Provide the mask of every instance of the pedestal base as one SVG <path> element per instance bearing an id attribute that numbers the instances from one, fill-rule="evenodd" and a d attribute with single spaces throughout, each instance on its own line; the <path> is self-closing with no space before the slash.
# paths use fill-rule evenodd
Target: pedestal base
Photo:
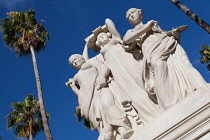
<path id="1" fill-rule="evenodd" d="M 159 117 L 153 121 L 138 129 L 129 140 L 199 140 L 210 140 L 210 92 L 202 88 L 193 93 L 172 107 L 170 108 Z"/>

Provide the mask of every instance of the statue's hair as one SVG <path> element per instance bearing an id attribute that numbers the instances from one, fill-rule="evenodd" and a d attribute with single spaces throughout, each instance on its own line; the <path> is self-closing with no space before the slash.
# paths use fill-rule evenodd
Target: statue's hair
<path id="1" fill-rule="evenodd" d="M 98 40 L 98 36 L 101 34 L 105 34 L 103 33 L 107 34 L 107 35 L 110 39 L 112 36 L 110 32 L 104 33 L 106 32 L 101 32 L 101 33 L 97 35 L 96 43 L 95 41 L 96 46 L 100 48 L 101 44 L 101 41 Z"/>
<path id="2" fill-rule="evenodd" d="M 134 10 L 138 12 L 140 14 L 142 14 L 142 10 L 140 9 L 134 8 L 130 8 L 126 13 L 126 19 L 128 19 L 128 14 L 130 10 Z"/>

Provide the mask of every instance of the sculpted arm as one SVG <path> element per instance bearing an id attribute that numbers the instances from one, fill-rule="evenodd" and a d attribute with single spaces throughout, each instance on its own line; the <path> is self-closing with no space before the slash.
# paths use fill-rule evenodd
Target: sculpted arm
<path id="1" fill-rule="evenodd" d="M 106 77 L 107 77 L 110 72 L 110 69 L 106 66 L 108 65 L 102 64 L 101 63 L 101 67 L 100 70 L 101 68 L 99 76 Z"/>
<path id="2" fill-rule="evenodd" d="M 98 72 L 97 84 L 96 88 L 99 89 L 100 89 L 106 86 L 107 84 L 107 79 L 106 78 L 110 72 L 110 69 L 103 63 L 97 62 L 99 61 L 94 61 L 94 63 L 92 63 L 92 66 L 95 67 Z"/>
<path id="3" fill-rule="evenodd" d="M 79 94 L 79 90 L 77 86 L 75 85 L 78 83 L 76 78 L 71 78 L 71 80 L 70 78 L 68 82 L 66 82 L 66 86 L 72 89 L 74 93 L 78 96 Z"/>
<path id="4" fill-rule="evenodd" d="M 97 89 L 100 89 L 104 87 L 108 84 L 107 81 L 107 76 L 109 75 L 110 71 L 110 70 L 105 64 L 101 64 L 101 66 L 99 74 L 97 81 Z"/>
<path id="5" fill-rule="evenodd" d="M 125 44 L 129 44 L 136 40 L 138 37 L 142 35 L 148 31 L 152 29 L 152 28 L 157 22 L 153 20 L 150 21 L 142 28 L 138 30 L 128 30 L 123 39 L 123 43 Z"/>
<path id="6" fill-rule="evenodd" d="M 110 70 L 107 66 L 107 65 L 104 64 L 104 63 L 97 60 L 93 61 L 92 61 L 91 65 L 98 71 L 98 76 L 103 77 L 107 77 L 110 72 Z"/>
<path id="7" fill-rule="evenodd" d="M 88 46 L 87 48 L 88 41 L 85 45 L 82 56 L 83 56 L 85 60 L 86 62 L 89 58 L 88 51 Z"/>
<path id="8" fill-rule="evenodd" d="M 109 31 L 112 35 L 113 39 L 114 38 L 121 43 L 122 43 L 121 35 L 119 33 L 116 28 L 116 27 L 112 21 L 113 20 L 107 19 L 106 18 L 105 23 Z"/>

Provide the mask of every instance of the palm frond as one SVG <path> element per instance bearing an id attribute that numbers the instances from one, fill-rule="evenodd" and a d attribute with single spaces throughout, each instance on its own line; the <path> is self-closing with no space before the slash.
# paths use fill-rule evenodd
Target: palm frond
<path id="1" fill-rule="evenodd" d="M 79 106 L 77 106 L 75 111 L 74 114 L 75 118 L 76 117 L 78 122 L 81 123 L 79 122 L 83 122 L 83 124 L 86 129 L 90 129 L 93 130 L 94 128 L 91 122 L 90 122 L 86 119 L 81 116 L 81 110 Z"/>
<path id="2" fill-rule="evenodd" d="M 26 12 L 11 12 L 7 13 L 8 17 L 8 18 L 1 19 L 1 22 L 0 22 L 2 26 L 3 36 L 6 46 L 7 46 L 14 51 L 16 51 L 17 56 L 27 56 L 31 54 L 30 50 L 30 46 L 33 46 L 35 51 L 39 52 L 39 51 L 44 49 L 46 45 L 46 42 L 49 41 L 49 35 L 46 29 L 36 20 L 35 16 L 35 12 L 32 8 Z"/>
<path id="3" fill-rule="evenodd" d="M 81 122 L 83 118 L 82 119 L 81 113 L 81 109 L 78 107 L 76 107 L 76 109 L 74 113 L 74 115 L 77 119 L 78 122 Z"/>
<path id="4" fill-rule="evenodd" d="M 84 118 L 83 124 L 86 129 L 89 129 L 94 130 L 94 128 L 92 124 L 92 123 L 85 119 Z"/>
<path id="5" fill-rule="evenodd" d="M 201 63 L 203 64 L 207 64 L 207 68 L 210 72 L 210 47 L 207 45 L 202 45 L 201 47 L 203 48 L 199 51 L 202 56 L 200 60 Z"/>
<path id="6" fill-rule="evenodd" d="M 25 138 L 23 139 L 29 138 L 29 135 L 32 134 L 34 138 L 40 131 L 43 131 L 43 124 L 40 111 L 40 107 L 38 101 L 39 100 L 35 100 L 33 95 L 31 94 L 29 94 L 24 100 L 23 102 L 13 103 L 9 106 L 11 106 L 13 110 L 6 116 L 7 120 L 7 129 L 11 129 L 14 128 L 14 133 L 17 138 Z M 49 113 L 47 113 L 48 118 L 50 117 Z M 32 126 L 32 133 L 31 131 L 30 126 Z"/>

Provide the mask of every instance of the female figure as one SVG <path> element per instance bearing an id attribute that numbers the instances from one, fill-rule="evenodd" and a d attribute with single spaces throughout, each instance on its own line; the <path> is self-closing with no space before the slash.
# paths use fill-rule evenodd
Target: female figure
<path id="1" fill-rule="evenodd" d="M 149 94 L 154 94 L 157 96 L 158 102 L 165 110 L 181 100 L 185 97 L 201 87 L 208 89 L 207 85 L 205 81 L 199 73 L 194 69 L 189 61 L 187 56 L 185 52 L 178 42 L 179 42 L 179 34 L 186 29 L 187 26 L 182 26 L 172 30 L 168 32 L 164 31 L 158 26 L 156 21 L 152 20 L 143 25 L 142 20 L 142 10 L 140 9 L 132 8 L 127 11 L 126 16 L 130 24 L 136 26 L 132 29 L 128 30 L 123 39 L 123 42 L 126 47 L 123 48 L 127 51 L 137 49 L 141 50 L 143 54 L 143 64 L 144 70 L 143 74 L 144 86 Z"/>

